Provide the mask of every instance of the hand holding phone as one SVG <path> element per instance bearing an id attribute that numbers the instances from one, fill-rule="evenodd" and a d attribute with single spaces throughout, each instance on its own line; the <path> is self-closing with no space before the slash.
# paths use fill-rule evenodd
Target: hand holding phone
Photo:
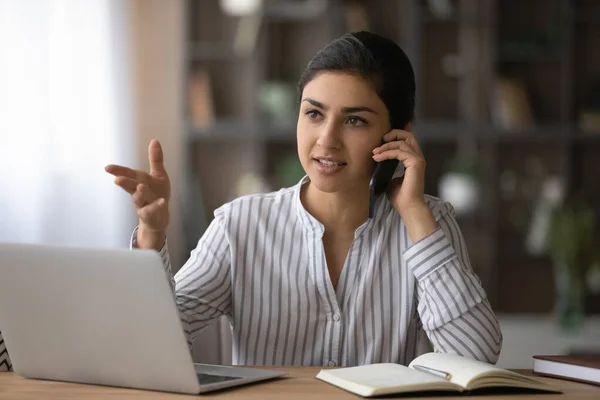
<path id="1" fill-rule="evenodd" d="M 416 209 L 425 204 L 424 195 L 424 183 L 426 162 L 422 151 L 413 133 L 407 130 L 399 129 L 394 129 L 383 136 L 384 144 L 373 150 L 373 159 L 378 162 L 371 181 L 371 195 L 370 216 L 373 217 L 374 203 L 378 194 L 385 190 L 390 201 L 401 216 L 407 212 Z M 402 168 L 397 173 L 395 166 L 399 166 L 406 168 L 400 184 L 389 185 L 390 181 L 402 173 Z"/>
<path id="2" fill-rule="evenodd" d="M 392 179 L 398 178 L 402 178 L 404 174 L 404 166 L 400 161 L 396 159 L 385 160 L 377 164 L 369 184 L 370 195 L 369 206 L 369 218 L 373 218 L 374 214 L 374 209 L 376 197 L 380 194 L 386 191 L 387 188 Z"/>

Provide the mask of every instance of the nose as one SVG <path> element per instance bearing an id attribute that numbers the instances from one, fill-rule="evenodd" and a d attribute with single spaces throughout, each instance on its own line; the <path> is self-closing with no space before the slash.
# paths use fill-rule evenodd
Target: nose
<path id="1" fill-rule="evenodd" d="M 340 132 L 333 120 L 321 127 L 317 141 L 317 145 L 323 148 L 328 149 L 336 149 L 341 147 Z"/>

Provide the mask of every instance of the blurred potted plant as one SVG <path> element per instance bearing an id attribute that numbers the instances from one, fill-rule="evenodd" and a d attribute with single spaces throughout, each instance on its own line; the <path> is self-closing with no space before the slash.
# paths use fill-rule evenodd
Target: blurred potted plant
<path id="1" fill-rule="evenodd" d="M 565 203 L 563 207 L 556 208 L 552 214 L 547 239 L 547 249 L 552 259 L 555 281 L 557 322 L 564 331 L 575 332 L 581 327 L 585 316 L 585 279 L 586 273 L 595 263 L 595 256 L 593 246 L 593 239 L 595 228 L 595 215 L 593 210 L 586 202 L 579 200 L 572 200 Z"/>
<path id="2" fill-rule="evenodd" d="M 282 185 L 282 187 L 289 187 L 294 185 L 298 183 L 306 174 L 298 157 L 296 154 L 289 154 L 284 157 L 277 165 L 276 174 L 276 178 L 279 185 Z"/>
<path id="3" fill-rule="evenodd" d="M 477 176 L 477 165 L 470 159 L 456 155 L 449 160 L 445 166 L 445 174 L 440 178 L 439 185 L 439 191 L 441 199 L 450 202 L 454 208 L 457 215 L 463 215 L 471 213 L 476 207 L 479 198 Z"/>

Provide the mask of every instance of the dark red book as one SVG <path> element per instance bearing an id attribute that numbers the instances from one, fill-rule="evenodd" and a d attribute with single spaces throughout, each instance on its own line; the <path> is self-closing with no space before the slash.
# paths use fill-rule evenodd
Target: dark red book
<path id="1" fill-rule="evenodd" d="M 534 360 L 534 366 L 533 371 L 535 374 L 593 384 L 600 385 L 600 355 L 596 354 L 591 355 L 580 354 L 578 355 L 559 355 L 555 356 L 545 355 L 537 355 L 533 356 Z"/>

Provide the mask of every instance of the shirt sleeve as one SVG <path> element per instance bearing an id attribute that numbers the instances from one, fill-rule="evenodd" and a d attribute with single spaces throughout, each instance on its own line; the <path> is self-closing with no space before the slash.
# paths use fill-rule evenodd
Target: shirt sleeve
<path id="1" fill-rule="evenodd" d="M 455 218 L 453 208 L 448 203 L 438 220 L 440 227 L 405 250 L 403 257 L 408 267 L 414 274 L 417 281 L 418 312 L 424 328 L 436 352 L 454 353 L 493 364 L 497 362 L 502 344 L 502 336 L 498 321 L 491 308 L 484 290 L 479 279 L 472 270 L 463 236 Z"/>
<path id="2" fill-rule="evenodd" d="M 171 270 L 171 264 L 166 242 L 159 252 L 166 271 L 170 277 L 185 336 L 190 350 L 194 340 L 198 337 L 202 330 L 214 322 L 222 315 L 229 315 L 231 311 L 231 289 L 229 243 L 225 233 L 223 211 L 215 212 L 215 217 L 200 240 L 187 261 L 174 277 Z M 137 227 L 132 236 L 131 248 L 136 248 Z"/>
<path id="3" fill-rule="evenodd" d="M 10 371 L 12 370 L 12 366 L 4 340 L 2 336 L 2 333 L 0 331 L 0 372 L 3 371 Z"/>
<path id="4" fill-rule="evenodd" d="M 218 210 L 213 220 L 198 243 L 196 248 L 192 251 L 189 259 L 174 277 L 175 285 L 175 296 L 189 347 L 200 332 L 214 322 L 222 315 L 231 315 L 232 303 L 232 290 L 230 266 L 230 246 L 224 225 L 225 224 L 222 211 Z"/>
<path id="5" fill-rule="evenodd" d="M 170 256 L 168 250 L 168 239 L 166 239 L 165 242 L 159 252 L 163 265 L 170 279 L 172 288 L 175 289 L 175 283 L 173 277 L 171 266 Z M 137 238 L 137 234 L 139 226 L 134 229 L 131 237 L 130 244 L 130 249 L 138 249 Z"/>

